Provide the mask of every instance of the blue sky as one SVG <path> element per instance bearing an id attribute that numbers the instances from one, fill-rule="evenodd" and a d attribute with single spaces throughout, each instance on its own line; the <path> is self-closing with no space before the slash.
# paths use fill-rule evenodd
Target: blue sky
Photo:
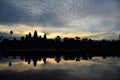
<path id="1" fill-rule="evenodd" d="M 104 39 L 102 38 L 109 39 L 118 39 L 118 35 L 120 32 L 120 8 L 119 10 L 120 4 L 120 0 L 58 0 L 60 1 L 56 0 L 0 0 L 0 35 L 6 34 L 4 33 L 9 33 L 10 29 L 14 31 L 14 35 L 24 35 L 28 33 L 28 32 L 32 32 L 32 33 L 36 30 L 38 31 L 39 35 L 43 35 L 46 32 L 49 38 L 53 38 L 58 35 L 59 35 L 62 37 L 72 37 L 77 36 L 82 37 L 86 37 L 94 39 Z"/>

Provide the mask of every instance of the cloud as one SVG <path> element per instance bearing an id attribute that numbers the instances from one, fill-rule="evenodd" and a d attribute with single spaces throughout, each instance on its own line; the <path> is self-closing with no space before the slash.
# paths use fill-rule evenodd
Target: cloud
<path id="1" fill-rule="evenodd" d="M 72 1 L 74 0 L 68 0 L 64 1 L 64 0 L 59 1 L 53 0 L 50 1 L 46 0 L 45 1 L 41 0 L 34 0 L 36 1 L 28 0 L 19 0 L 21 1 L 15 0 L 11 1 L 7 0 L 2 0 L 0 1 L 1 6 L 0 8 L 1 12 L 1 16 L 0 22 L 3 23 L 25 23 L 30 24 L 32 21 L 33 25 L 34 23 L 41 24 L 45 26 L 62 26 L 66 26 L 66 25 L 69 20 L 73 20 L 77 18 L 79 19 L 90 16 L 95 16 L 99 17 L 103 16 L 104 17 L 108 17 L 112 15 L 115 16 L 113 15 L 117 16 L 118 15 L 119 11 L 119 8 L 116 6 L 114 6 L 118 3 L 112 0 L 108 1 L 109 0 L 103 1 L 105 0 L 99 1 L 91 0 L 93 1 L 85 0 L 87 1 L 82 0 L 78 0 Z M 117 15 L 115 15 L 116 13 Z"/>
<path id="2" fill-rule="evenodd" d="M 54 0 L 13 0 L 12 1 L 8 0 L 0 0 L 0 13 L 1 11 L 0 18 L 0 24 L 5 26 L 7 27 L 11 27 L 13 30 L 15 25 L 17 25 L 19 24 L 24 26 L 25 25 L 32 27 L 33 29 L 37 26 L 36 25 L 41 28 L 48 27 L 42 32 L 46 32 L 52 27 L 53 29 L 49 32 L 54 32 L 61 31 L 60 33 L 64 32 L 65 33 L 71 32 L 72 33 L 76 32 L 77 33 L 83 32 L 98 33 L 102 33 L 104 32 L 106 36 L 109 35 L 115 36 L 116 30 L 119 31 L 120 31 L 120 26 L 119 28 L 120 22 L 120 12 L 119 7 L 120 1 L 118 0 L 85 0 L 62 0 L 58 1 Z M 19 28 L 20 31 L 19 25 L 18 27 L 16 27 Z M 5 30 L 6 29 L 2 30 L 5 31 Z M 26 32 L 28 32 L 27 30 Z"/>

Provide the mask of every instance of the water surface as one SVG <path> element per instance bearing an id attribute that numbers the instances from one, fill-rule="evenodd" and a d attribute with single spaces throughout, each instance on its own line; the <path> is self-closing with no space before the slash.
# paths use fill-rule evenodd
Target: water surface
<path id="1" fill-rule="evenodd" d="M 94 57 L 91 59 L 87 60 L 79 59 L 81 61 L 71 60 L 65 60 L 62 58 L 61 58 L 59 63 L 58 64 L 55 60 L 55 58 L 46 58 L 46 62 L 42 61 L 44 60 L 42 59 L 38 61 L 37 60 L 37 64 L 38 65 L 34 66 L 33 61 L 32 59 L 30 63 L 29 63 L 24 59 L 21 60 L 19 56 L 14 59 L 13 58 L 9 56 L 8 58 L 2 58 L 0 61 L 0 80 L 120 80 L 120 58 L 118 57 L 112 58 L 114 57 L 108 57 L 105 59 L 104 59 L 101 57 Z"/>

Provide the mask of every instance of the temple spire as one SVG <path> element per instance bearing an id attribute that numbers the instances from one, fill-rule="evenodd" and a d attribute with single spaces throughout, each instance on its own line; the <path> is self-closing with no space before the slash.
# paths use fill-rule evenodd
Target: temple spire
<path id="1" fill-rule="evenodd" d="M 36 30 L 35 30 L 33 38 L 38 38 L 38 35 Z"/>

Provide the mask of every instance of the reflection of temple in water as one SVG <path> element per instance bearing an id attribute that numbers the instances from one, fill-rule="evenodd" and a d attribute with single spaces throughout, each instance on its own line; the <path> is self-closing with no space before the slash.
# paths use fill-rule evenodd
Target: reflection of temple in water
<path id="1" fill-rule="evenodd" d="M 53 60 L 57 62 L 55 63 L 60 63 L 62 59 L 65 61 L 72 60 L 76 61 L 85 60 L 91 60 L 93 56 L 94 57 L 95 56 L 85 55 L 81 55 L 83 56 L 48 56 L 50 57 L 46 56 L 40 56 L 42 57 L 38 56 L 19 56 L 19 59 L 22 61 L 24 61 L 28 63 L 28 65 L 32 64 L 30 63 L 33 62 L 33 65 L 36 66 L 38 61 L 43 61 L 44 64 L 46 64 L 48 58 L 51 59 L 55 59 Z M 15 59 L 17 57 L 15 56 L 10 56 L 12 57 L 6 56 L 0 56 L 0 60 L 3 58 L 8 58 L 9 62 L 9 64 L 7 65 L 12 66 L 12 62 L 11 59 Z M 104 60 L 105 59 L 106 59 L 107 56 L 101 56 Z M 116 56 L 112 56 L 113 58 Z M 119 56 L 118 55 L 118 57 L 119 57 Z M 100 56 L 99 56 L 99 57 L 100 57 Z"/>

